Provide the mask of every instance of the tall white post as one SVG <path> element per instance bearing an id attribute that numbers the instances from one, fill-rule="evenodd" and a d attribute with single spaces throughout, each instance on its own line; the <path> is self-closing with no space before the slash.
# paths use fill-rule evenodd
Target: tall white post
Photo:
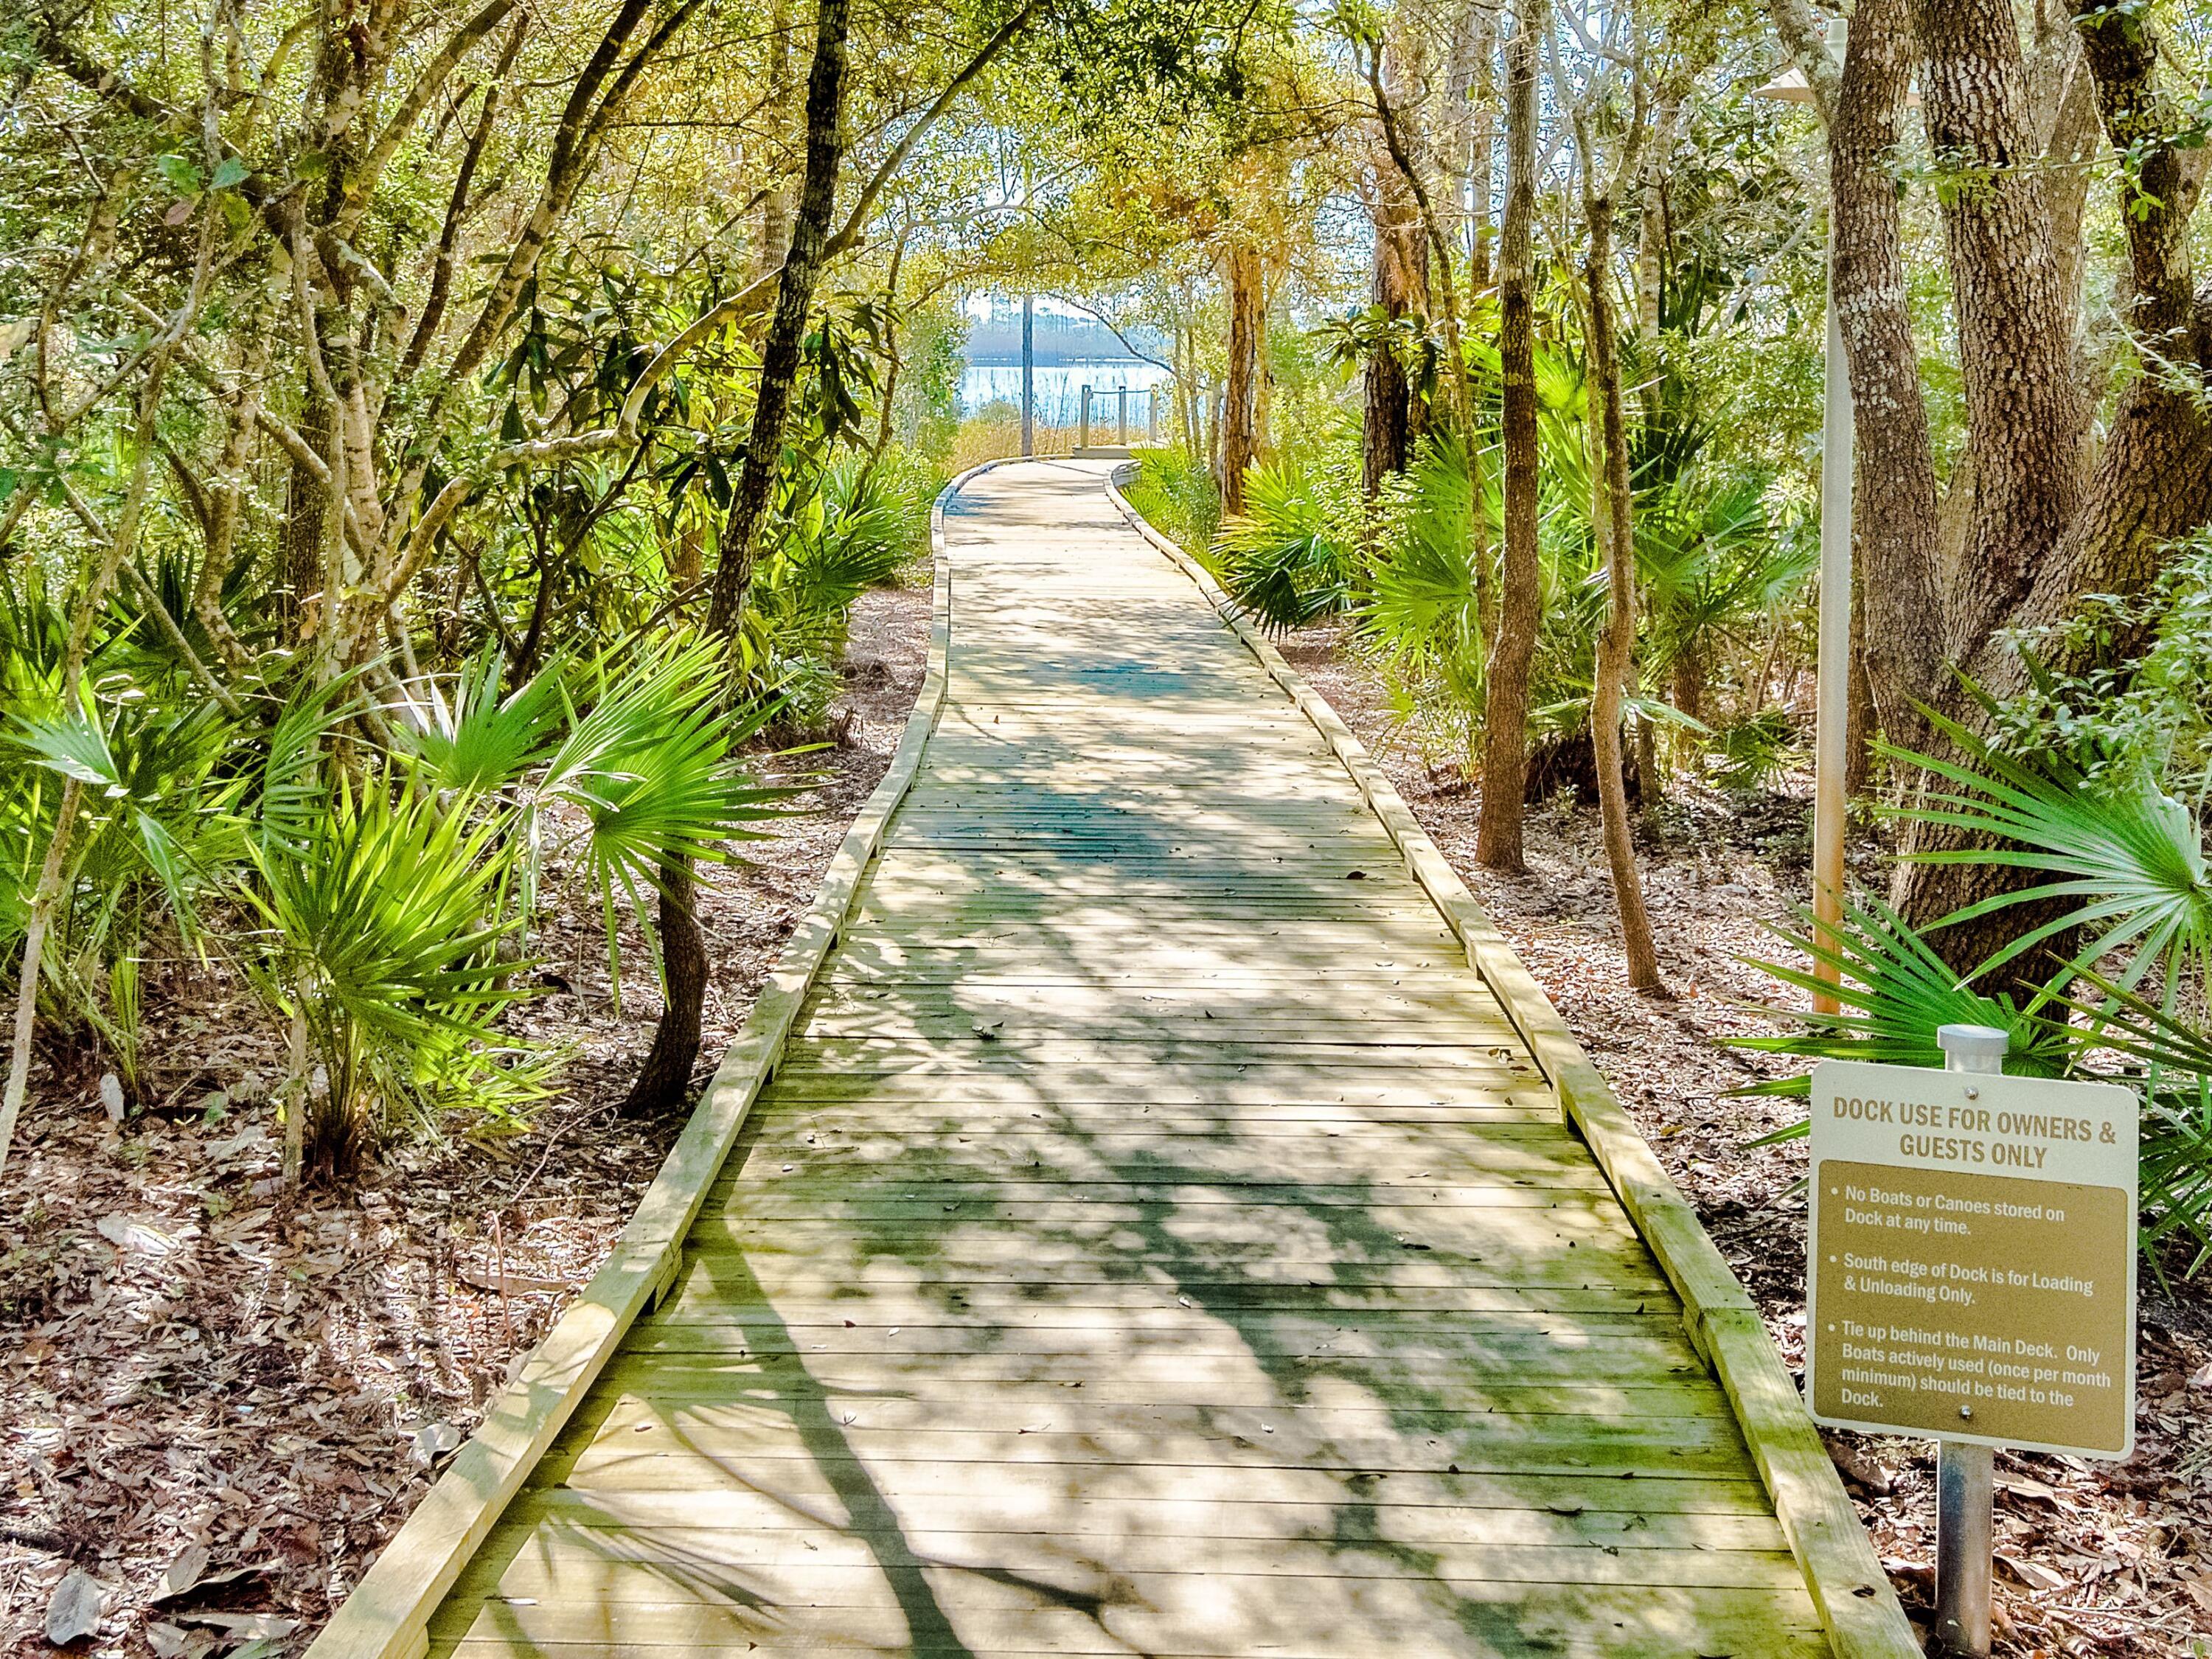
<path id="1" fill-rule="evenodd" d="M 1827 245 L 1826 374 L 1820 494 L 1821 520 L 1819 582 L 1813 872 L 1815 933 L 1832 950 L 1839 939 L 1845 879 L 1844 847 L 1851 603 L 1854 416 L 1847 357 L 1834 297 L 1835 230 L 1832 200 Z M 1839 62 L 1844 55 L 1845 24 L 1839 19 L 1831 25 L 1828 49 Z M 1815 963 L 1814 977 L 1833 984 L 1838 974 L 1831 964 Z M 1832 994 L 1815 994 L 1815 1008 L 1833 1012 L 1838 1005 Z"/>

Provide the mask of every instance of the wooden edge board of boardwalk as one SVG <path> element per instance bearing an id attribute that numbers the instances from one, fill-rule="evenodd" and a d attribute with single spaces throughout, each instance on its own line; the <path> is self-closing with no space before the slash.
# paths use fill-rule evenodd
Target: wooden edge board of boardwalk
<path id="1" fill-rule="evenodd" d="M 1556 1013 L 1350 735 L 1196 567 L 1135 520 L 1097 466 L 1062 461 L 963 476 L 938 503 L 936 606 L 927 680 L 890 771 L 850 831 L 820 897 L 617 1248 L 315 1643 L 315 1659 L 679 1658 L 697 1652 L 1218 1656 L 1911 1654 L 1911 1634 L 1750 1301 Z"/>

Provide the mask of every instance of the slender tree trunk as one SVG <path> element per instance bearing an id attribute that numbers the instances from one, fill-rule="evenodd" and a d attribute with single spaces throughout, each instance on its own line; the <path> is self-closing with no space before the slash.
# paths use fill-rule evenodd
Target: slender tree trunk
<path id="1" fill-rule="evenodd" d="M 151 485 L 154 460 L 158 452 L 156 422 L 166 373 L 187 322 L 197 315 L 208 264 L 204 235 L 202 258 L 183 317 L 147 364 L 136 414 L 135 456 L 125 505 L 105 544 L 94 548 L 71 610 L 61 667 L 62 696 L 75 708 L 82 708 L 83 672 L 95 626 L 120 569 L 135 550 Z M 14 1129 L 27 1096 L 38 990 L 44 968 L 44 944 L 64 898 L 68 853 L 83 790 L 80 780 L 66 780 L 26 923 L 5 1085 L 0 1089 L 0 1171 L 4 1171 Z"/>
<path id="2" fill-rule="evenodd" d="M 739 625 L 751 580 L 759 529 L 773 496 L 805 330 L 842 159 L 842 111 L 850 0 L 819 0 L 816 44 L 807 95 L 807 165 L 799 204 L 779 283 L 777 301 L 763 346 L 753 418 L 738 483 L 726 520 L 708 623 L 710 631 L 733 637 Z"/>
<path id="3" fill-rule="evenodd" d="M 1257 425 L 1264 325 L 1264 269 L 1258 247 L 1241 236 L 1231 241 L 1227 256 L 1230 301 L 1227 381 L 1224 420 L 1223 508 L 1225 514 L 1239 514 L 1244 511 L 1245 473 L 1258 458 Z"/>
<path id="4" fill-rule="evenodd" d="M 1536 5 L 1523 4 L 1507 53 L 1506 116 L 1507 186 L 1498 258 L 1499 344 L 1502 369 L 1503 529 L 1499 599 L 1485 681 L 1484 749 L 1476 856 L 1486 867 L 1515 873 L 1525 869 L 1523 822 L 1529 677 L 1540 619 L 1538 409 L 1534 378 L 1534 247 L 1537 52 L 1534 27 Z"/>
<path id="5" fill-rule="evenodd" d="M 1598 406 L 1603 485 L 1601 508 L 1593 515 L 1608 572 L 1610 606 L 1597 651 L 1592 711 L 1593 733 L 1604 842 L 1620 921 L 1628 981 L 1638 993 L 1665 996 L 1635 859 L 1623 768 L 1621 721 L 1636 630 L 1633 534 L 1627 437 L 1610 292 L 1613 210 L 1609 195 L 1593 194 L 1586 198 L 1589 244 L 1585 270 L 1589 310 L 1589 349 L 1593 397 Z"/>
<path id="6" fill-rule="evenodd" d="M 708 618 L 709 631 L 733 640 L 741 624 L 751 580 L 760 526 L 773 496 L 804 331 L 832 209 L 842 155 L 841 122 L 850 0 L 819 0 L 816 42 L 807 96 L 807 164 L 799 204 L 763 352 L 753 420 L 738 485 L 724 527 Z M 695 918 L 696 878 L 688 860 L 678 860 L 662 872 L 660 910 L 666 1000 L 644 1068 L 624 1107 L 639 1114 L 672 1109 L 682 1101 L 698 1050 L 708 974 L 703 938 Z"/>
<path id="7" fill-rule="evenodd" d="M 1493 228 L 1491 218 L 1494 147 L 1498 16 L 1488 3 L 1468 5 L 1456 48 L 1463 59 L 1466 118 L 1463 155 L 1468 294 L 1471 298 L 1490 289 L 1493 281 Z M 1456 65 L 1452 83 L 1455 97 L 1462 90 L 1461 70 Z"/>
<path id="8" fill-rule="evenodd" d="M 658 908 L 665 1000 L 663 1013 L 641 1069 L 621 1109 L 626 1115 L 647 1115 L 679 1107 L 686 1099 L 702 1041 L 704 997 L 710 975 L 702 929 L 696 920 L 697 884 L 689 860 L 663 866 Z"/>
<path id="9" fill-rule="evenodd" d="M 795 89 L 791 73 L 791 37 L 796 25 L 790 0 L 775 0 L 770 18 L 767 68 L 768 92 L 765 115 L 773 134 L 772 143 L 780 149 L 791 137 L 793 94 Z M 792 201 L 787 184 L 781 181 L 765 193 L 761 203 L 754 268 L 757 277 L 775 273 L 789 250 L 792 230 Z M 771 151 L 769 164 L 780 169 L 785 163 L 784 155 Z"/>
<path id="10" fill-rule="evenodd" d="M 1646 340 L 1656 340 L 1661 331 L 1666 247 L 1668 243 L 1668 178 L 1681 107 L 1680 92 L 1670 88 L 1658 103 L 1652 142 L 1646 149 L 1639 195 L 1635 264 L 1638 332 Z"/>
<path id="11" fill-rule="evenodd" d="M 1464 441 L 1472 442 L 1474 413 L 1459 316 L 1458 289 L 1450 239 L 1422 175 L 1424 144 L 1398 111 L 1385 86 L 1382 70 L 1384 53 L 1377 46 L 1367 64 L 1370 87 L 1391 161 L 1413 201 L 1417 235 L 1427 261 L 1427 292 L 1443 332 L 1437 380 L 1443 391 L 1449 423 Z M 1487 590 L 1484 586 L 1487 561 L 1477 561 L 1478 598 L 1486 626 L 1489 621 Z"/>
<path id="12" fill-rule="evenodd" d="M 285 520 L 280 534 L 286 609 L 296 623 L 309 616 L 306 605 L 322 590 L 328 492 L 322 482 L 295 459 L 288 473 Z M 319 456 L 329 453 L 332 430 L 331 410 L 311 383 L 307 386 L 297 430 L 304 444 Z"/>
<path id="13" fill-rule="evenodd" d="M 67 852 L 82 795 L 82 784 L 72 777 L 64 783 L 56 826 L 46 849 L 27 919 L 11 1037 L 10 1059 L 4 1091 L 0 1093 L 0 1173 L 4 1170 L 15 1127 L 27 1096 L 37 1002 L 46 938 L 61 899 Z"/>

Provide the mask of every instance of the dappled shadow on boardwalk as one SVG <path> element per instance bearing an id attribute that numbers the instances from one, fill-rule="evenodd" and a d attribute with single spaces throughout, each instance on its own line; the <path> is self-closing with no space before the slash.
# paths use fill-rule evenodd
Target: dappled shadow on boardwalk
<path id="1" fill-rule="evenodd" d="M 1228 1656 L 1808 1654 L 1820 1650 L 1809 1606 L 1723 1401 L 1685 1341 L 1674 1299 L 1504 1023 L 1346 781 L 1190 592 L 1135 555 L 1087 500 L 1041 540 L 1026 524 L 1060 499 L 1043 471 L 992 473 L 962 511 L 954 580 L 953 703 L 793 1044 L 692 1233 L 685 1273 L 666 1305 L 638 1328 L 438 1630 L 477 1654 L 695 1647 L 744 1651 Z"/>

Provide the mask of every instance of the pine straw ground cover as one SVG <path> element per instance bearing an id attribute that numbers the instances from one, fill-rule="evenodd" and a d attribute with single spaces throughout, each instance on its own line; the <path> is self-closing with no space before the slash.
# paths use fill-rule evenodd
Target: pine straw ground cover
<path id="1" fill-rule="evenodd" d="M 283 1039 L 222 976 L 179 972 L 148 999 L 147 1051 L 157 1056 L 165 1103 L 115 1122 L 100 1100 L 100 1062 L 91 1055 L 37 1073 L 0 1200 L 0 1653 L 46 1653 L 43 1629 L 57 1585 L 80 1571 L 100 1588 L 100 1626 L 79 1650 L 177 1659 L 250 1659 L 302 1646 L 419 1498 L 506 1376 L 598 1267 L 681 1127 L 681 1118 L 636 1122 L 616 1115 L 659 1006 L 639 939 L 627 938 L 623 1012 L 615 1015 L 595 915 L 562 913 L 533 939 L 546 996 L 520 1005 L 511 1025 L 576 1051 L 563 1086 L 525 1135 L 497 1144 L 402 1147 L 350 1201 L 318 1194 L 288 1217 L 273 1202 L 279 1134 L 263 1101 L 283 1067 Z M 714 963 L 702 1069 L 744 1020 L 777 951 L 807 908 L 847 826 L 886 769 L 922 677 L 931 596 L 926 586 L 867 593 L 853 615 L 837 747 L 766 765 L 789 781 L 812 781 L 738 867 L 712 873 L 702 918 Z"/>
<path id="2" fill-rule="evenodd" d="M 1564 800 L 1529 814 L 1527 878 L 1499 878 L 1474 863 L 1478 798 L 1450 768 L 1434 769 L 1402 741 L 1380 678 L 1348 647 L 1340 624 L 1311 628 L 1285 641 L 1285 653 L 1370 747 L 1424 827 L 1503 930 L 1604 1072 L 1761 1307 L 1783 1355 L 1802 1382 L 1804 1315 L 1803 1142 L 1757 1149 L 1748 1144 L 1797 1115 L 1790 1103 L 1730 1096 L 1728 1091 L 1786 1070 L 1785 1058 L 1726 1049 L 1717 1040 L 1777 1029 L 1746 1004 L 1790 1002 L 1794 996 L 1738 958 L 1776 957 L 1778 942 L 1765 927 L 1809 900 L 1809 780 L 1796 792 L 1741 800 L 1678 781 L 1641 830 L 1639 852 L 1658 954 L 1675 1000 L 1653 1002 L 1628 991 L 1595 810 Z M 2147 1281 L 2140 1303 L 2138 1448 L 2124 1464 L 2002 1452 L 1997 1459 L 1996 1652 L 2003 1656 L 2123 1655 L 2136 1659 L 2212 1655 L 2212 1285 L 2198 1280 L 2166 1300 Z M 1834 1433 L 1829 1447 L 1908 1611 L 1924 1626 L 1932 1611 L 1935 1462 L 1930 1441 Z M 1885 866 L 1876 845 L 1854 845 L 1854 879 L 1880 887 Z"/>

